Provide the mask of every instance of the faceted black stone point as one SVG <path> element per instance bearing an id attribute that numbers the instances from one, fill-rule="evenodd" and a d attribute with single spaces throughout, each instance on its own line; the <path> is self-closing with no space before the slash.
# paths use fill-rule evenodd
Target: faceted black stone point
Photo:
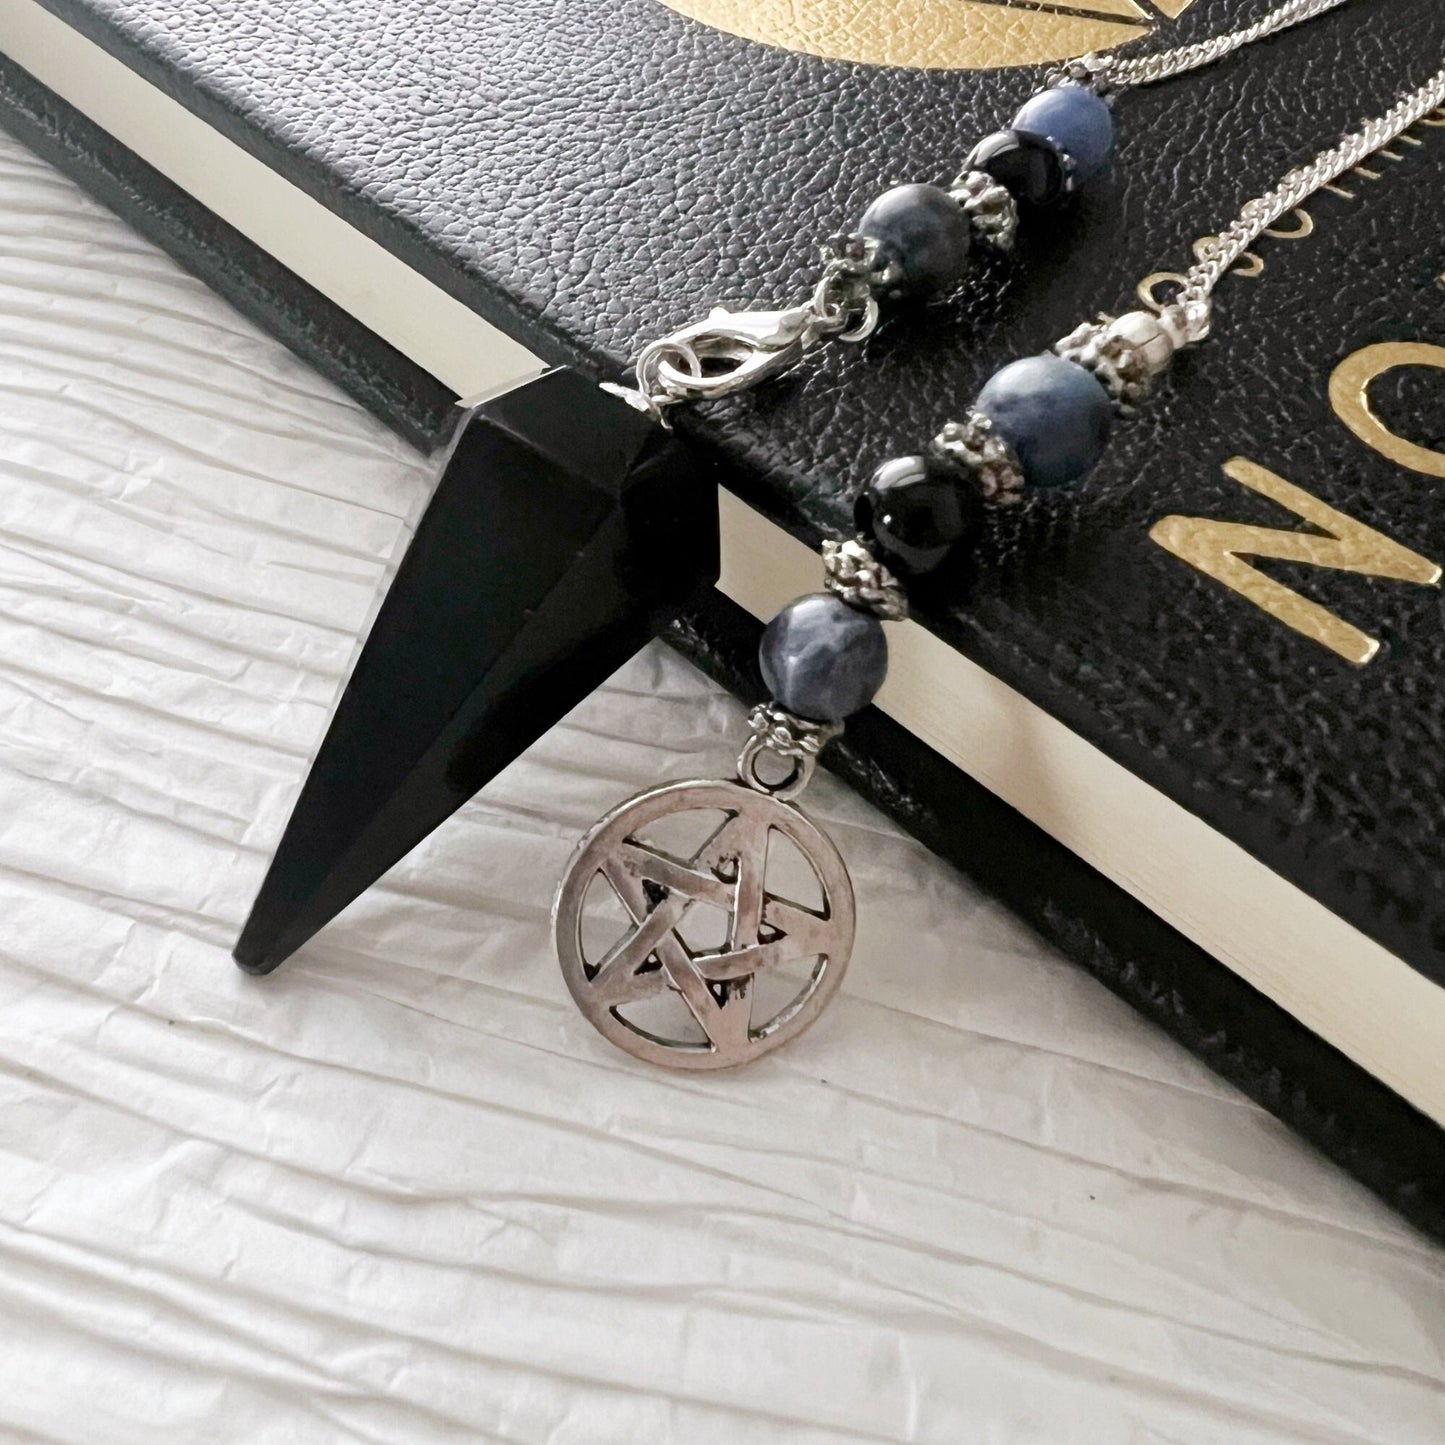
<path id="1" fill-rule="evenodd" d="M 621 665 L 718 575 L 716 486 L 697 456 L 646 416 L 573 371 L 559 369 L 482 404 L 462 417 L 437 486 L 352 672 L 233 955 L 243 970 L 262 974 L 276 967 Z"/>

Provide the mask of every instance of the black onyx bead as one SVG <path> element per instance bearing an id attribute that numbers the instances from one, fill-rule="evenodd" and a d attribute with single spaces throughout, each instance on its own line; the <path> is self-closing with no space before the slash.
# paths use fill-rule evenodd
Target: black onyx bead
<path id="1" fill-rule="evenodd" d="M 972 527 L 973 515 L 963 478 L 949 465 L 926 456 L 908 456 L 887 461 L 877 469 L 855 503 L 855 520 L 859 531 L 874 538 L 887 563 L 908 574 L 919 575 L 934 570 Z"/>
<path id="2" fill-rule="evenodd" d="M 760 672 L 774 699 L 785 709 L 804 719 L 838 723 L 868 704 L 883 683 L 887 669 L 887 640 L 878 618 L 848 605 L 831 593 L 817 593 L 798 598 L 777 614 L 764 631 L 759 652 Z"/>
<path id="3" fill-rule="evenodd" d="M 1007 190 L 1018 202 L 1036 206 L 1048 206 L 1062 200 L 1069 192 L 1069 167 L 1061 152 L 1045 138 L 1004 130 L 987 137 L 975 148 L 966 165 L 966 169 L 980 171 L 990 176 Z"/>
<path id="4" fill-rule="evenodd" d="M 971 224 L 965 211 L 945 190 L 925 184 L 906 184 L 887 191 L 868 207 L 858 225 L 859 234 L 878 243 L 880 265 L 893 268 L 896 274 L 886 293 L 892 297 L 925 297 L 946 292 L 959 284 L 965 275 L 971 240 Z"/>

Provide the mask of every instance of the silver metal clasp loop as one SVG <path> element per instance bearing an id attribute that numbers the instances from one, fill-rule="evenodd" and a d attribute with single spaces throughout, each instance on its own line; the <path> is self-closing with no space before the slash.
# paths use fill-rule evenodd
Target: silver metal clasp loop
<path id="1" fill-rule="evenodd" d="M 865 237 L 851 235 L 835 237 L 824 250 L 824 269 L 811 294 L 804 302 L 784 309 L 733 311 L 719 305 L 706 318 L 649 343 L 635 361 L 635 390 L 607 383 L 604 388 L 666 423 L 666 409 L 682 403 L 734 395 L 793 368 L 818 342 L 829 339 L 856 344 L 870 337 L 881 317 L 875 286 L 885 278 L 877 268 L 877 244 Z"/>
<path id="2" fill-rule="evenodd" d="M 783 310 L 731 312 L 721 306 L 713 309 L 705 319 L 649 343 L 635 364 L 639 391 L 658 405 L 716 398 L 743 391 L 794 366 L 820 337 L 819 317 L 811 305 L 800 305 Z"/>
<path id="3" fill-rule="evenodd" d="M 1202 289 L 1192 276 L 1180 273 L 1162 272 L 1152 274 L 1139 283 L 1137 295 L 1168 329 L 1176 350 L 1189 345 L 1200 344 L 1209 338 L 1212 326 L 1212 301 L 1208 290 Z"/>
<path id="4" fill-rule="evenodd" d="M 1160 321 L 1177 331 L 1180 346 L 1201 344 L 1210 337 L 1212 326 L 1212 302 L 1209 295 L 1186 287 L 1175 301 L 1160 308 L 1158 312 Z"/>

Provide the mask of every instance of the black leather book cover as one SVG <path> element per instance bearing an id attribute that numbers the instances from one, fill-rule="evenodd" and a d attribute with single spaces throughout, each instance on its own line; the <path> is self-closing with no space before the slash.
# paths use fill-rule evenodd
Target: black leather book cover
<path id="1" fill-rule="evenodd" d="M 1445 986 L 1445 706 L 1445 618 L 1428 570 L 1445 559 L 1445 129 L 1428 127 L 1315 200 L 1220 289 L 1215 340 L 1180 362 L 1084 487 L 1040 496 L 993 520 L 977 564 L 927 603 L 922 618 L 940 637 L 1435 983 Z M 1030 5 L 949 0 L 875 5 L 546 0 L 372 7 L 353 0 L 176 7 L 159 0 L 44 0 L 53 11 L 406 262 L 546 358 L 617 375 L 639 343 L 700 315 L 709 303 L 785 304 L 807 288 L 819 246 L 892 182 L 951 179 L 974 140 L 1004 123 L 1055 56 L 1138 33 L 1151 45 L 1180 43 L 1257 17 L 1268 0 Z M 1188 265 L 1191 245 L 1282 174 L 1431 74 L 1445 59 L 1445 9 L 1435 0 L 1362 0 L 1201 73 L 1120 98 L 1117 166 L 1062 219 L 1026 231 L 1014 263 L 982 263 L 961 294 L 883 328 L 863 349 L 837 348 L 766 391 L 691 413 L 681 425 L 721 456 L 737 493 L 803 539 L 848 531 L 852 494 L 876 461 L 918 448 L 1003 362 L 1041 349 L 1098 311 L 1130 308 L 1139 277 Z M 992 886 L 1064 948 L 1427 1228 L 1445 1234 L 1445 1168 L 1437 1129 L 1378 1082 L 885 718 L 868 713 L 839 748 L 838 767 L 919 835 Z M 2 99 L 10 124 L 415 435 L 434 433 L 446 411 L 441 390 L 9 66 Z M 678 639 L 735 689 L 751 692 L 754 625 L 721 601 Z"/>

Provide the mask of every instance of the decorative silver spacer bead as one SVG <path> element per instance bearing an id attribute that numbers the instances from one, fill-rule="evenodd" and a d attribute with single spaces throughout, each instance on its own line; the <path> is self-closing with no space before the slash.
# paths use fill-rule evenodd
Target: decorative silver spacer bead
<path id="1" fill-rule="evenodd" d="M 1111 74 L 1116 63 L 1114 57 L 1106 53 L 1091 52 L 1048 70 L 1045 77 L 1046 89 L 1070 83 L 1089 86 L 1102 95 L 1109 91 Z"/>
<path id="2" fill-rule="evenodd" d="M 1119 416 L 1131 417 L 1152 386 L 1153 379 L 1169 365 L 1177 346 L 1155 314 L 1137 311 L 1120 318 L 1106 318 L 1082 324 L 1052 347 L 1054 354 L 1092 372 L 1110 397 Z"/>
<path id="3" fill-rule="evenodd" d="M 882 258 L 879 241 L 856 232 L 841 232 L 829 238 L 822 248 L 823 274 L 814 295 L 814 307 L 826 311 L 830 302 L 861 306 L 869 295 L 885 292 L 899 280 L 901 269 L 896 262 L 887 262 Z"/>
<path id="4" fill-rule="evenodd" d="M 1182 308 L 1167 308 L 1160 312 L 1137 310 L 1108 321 L 1107 330 L 1110 338 L 1126 344 L 1134 350 L 1151 376 L 1158 376 L 1168 369 L 1176 353 L 1192 342 L 1188 313 Z"/>
<path id="5" fill-rule="evenodd" d="M 749 717 L 750 734 L 739 755 L 737 764 L 740 780 L 749 787 L 784 801 L 790 801 L 803 791 L 811 780 L 821 748 L 844 731 L 841 724 L 812 721 L 793 715 L 774 701 L 754 707 Z M 780 778 L 768 779 L 758 768 L 764 752 L 789 761 L 794 765 Z"/>
<path id="6" fill-rule="evenodd" d="M 974 230 L 983 240 L 997 249 L 1006 252 L 1012 249 L 1016 238 L 1019 222 L 1017 203 L 1009 191 L 986 173 L 974 170 L 964 173 L 951 187 L 949 194 L 966 212 Z"/>
<path id="7" fill-rule="evenodd" d="M 880 311 L 876 293 L 885 289 L 888 267 L 880 265 L 879 242 L 855 232 L 832 236 L 822 248 L 823 270 L 808 304 L 818 319 L 818 334 L 852 342 L 862 341 L 870 335 L 878 323 Z"/>
<path id="8" fill-rule="evenodd" d="M 749 716 L 749 732 L 767 749 L 781 756 L 798 759 L 816 758 L 823 747 L 843 731 L 842 724 L 815 721 L 801 718 L 787 711 L 774 701 L 755 706 Z"/>
<path id="9" fill-rule="evenodd" d="M 985 499 L 997 505 L 1009 505 L 1018 501 L 1025 487 L 1025 478 L 1017 458 L 1008 442 L 994 430 L 991 419 L 976 411 L 969 411 L 962 422 L 948 422 L 934 439 L 932 445 L 935 452 L 955 464 L 971 471 L 975 476 L 980 493 Z"/>
<path id="10" fill-rule="evenodd" d="M 840 232 L 830 237 L 820 250 L 827 276 L 850 281 L 869 281 L 878 269 L 879 242 L 856 232 Z"/>
<path id="11" fill-rule="evenodd" d="M 887 620 L 900 620 L 908 616 L 908 602 L 903 587 L 889 570 L 874 554 L 862 537 L 842 541 L 826 540 L 820 549 L 825 566 L 825 588 L 849 605 Z"/>

